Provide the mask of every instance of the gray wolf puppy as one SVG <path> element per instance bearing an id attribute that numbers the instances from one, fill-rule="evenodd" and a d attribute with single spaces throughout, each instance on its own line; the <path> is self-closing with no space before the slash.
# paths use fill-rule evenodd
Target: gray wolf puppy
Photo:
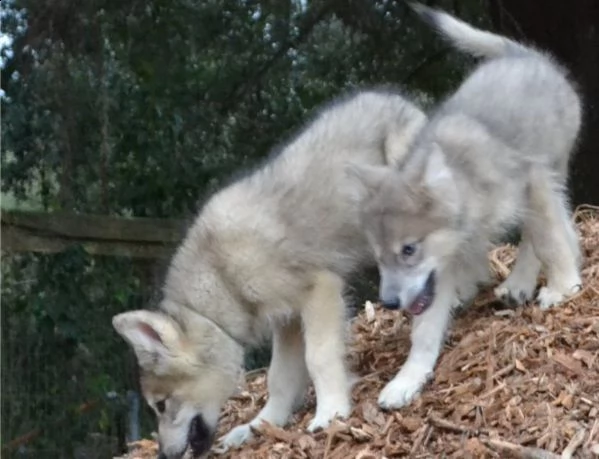
<path id="1" fill-rule="evenodd" d="M 403 308 L 413 313 L 412 346 L 407 360 L 399 372 L 380 394 L 379 403 L 383 408 L 396 408 L 407 404 L 419 393 L 434 369 L 450 319 L 452 307 L 468 302 L 476 295 L 479 284 L 488 280 L 487 249 L 510 228 L 520 226 L 522 234 L 517 261 L 509 277 L 495 291 L 497 298 L 521 304 L 533 298 L 540 269 L 544 269 L 548 282 L 535 296 L 542 310 L 561 303 L 580 289 L 580 258 L 577 234 L 570 220 L 566 194 L 568 162 L 581 126 L 581 102 L 561 67 L 548 55 L 503 37 L 479 30 L 443 12 L 416 4 L 414 9 L 457 47 L 472 54 L 486 58 L 430 118 L 401 162 L 399 169 L 377 166 L 349 166 L 348 170 L 369 192 L 360 209 L 363 226 L 377 258 L 381 277 L 380 300 L 389 309 Z"/>
<path id="2" fill-rule="evenodd" d="M 114 329 L 134 348 L 141 370 L 141 383 L 147 403 L 155 410 L 159 423 L 159 439 L 162 458 L 180 458 L 188 446 L 198 455 L 210 450 L 222 405 L 235 391 L 243 367 L 244 347 L 255 345 L 271 334 L 273 341 L 273 353 L 268 375 L 269 400 L 254 420 L 231 431 L 223 440 L 225 448 L 241 444 L 252 435 L 250 426 L 259 426 L 262 420 L 283 426 L 303 397 L 310 378 L 314 384 L 317 398 L 316 414 L 309 426 L 310 431 L 327 426 L 336 415 L 344 417 L 351 413 L 350 384 L 344 361 L 345 306 L 342 294 L 346 277 L 360 266 L 376 263 L 359 222 L 360 187 L 344 171 L 348 160 L 364 165 L 382 165 L 400 161 L 414 136 L 427 119 L 421 110 L 398 94 L 380 90 L 360 92 L 340 100 L 325 109 L 276 156 L 259 169 L 216 193 L 204 206 L 172 259 L 163 289 L 163 298 L 157 311 L 141 310 L 122 313 L 113 318 Z"/>

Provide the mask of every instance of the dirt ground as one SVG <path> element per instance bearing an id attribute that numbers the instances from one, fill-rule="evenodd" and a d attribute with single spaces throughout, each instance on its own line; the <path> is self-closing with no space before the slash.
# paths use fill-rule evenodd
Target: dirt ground
<path id="1" fill-rule="evenodd" d="M 314 411 L 314 395 L 310 393 L 305 407 L 285 429 L 265 425 L 254 439 L 242 448 L 214 457 L 229 458 L 324 458 L 332 459 L 400 457 L 423 458 L 435 457 L 476 458 L 506 457 L 539 458 L 599 458 L 599 209 L 582 205 L 575 214 L 584 253 L 583 290 L 566 304 L 544 313 L 534 304 L 521 308 L 509 309 L 493 301 L 492 288 L 480 293 L 474 305 L 457 316 L 436 369 L 434 379 L 423 391 L 421 397 L 405 408 L 389 413 L 381 412 L 376 403 L 379 392 L 398 370 L 406 358 L 409 347 L 410 318 L 404 314 L 384 310 L 370 303 L 353 322 L 353 334 L 349 358 L 352 369 L 360 378 L 353 390 L 354 411 L 345 422 L 337 421 L 327 430 L 311 435 L 304 430 Z M 265 370 L 248 373 L 246 386 L 226 406 L 220 425 L 219 437 L 231 428 L 252 418 L 266 401 Z M 493 251 L 489 258 L 498 283 L 508 274 L 515 255 L 514 247 L 502 246 Z M 149 439 L 132 446 L 129 458 L 156 458 L 156 444 Z"/>

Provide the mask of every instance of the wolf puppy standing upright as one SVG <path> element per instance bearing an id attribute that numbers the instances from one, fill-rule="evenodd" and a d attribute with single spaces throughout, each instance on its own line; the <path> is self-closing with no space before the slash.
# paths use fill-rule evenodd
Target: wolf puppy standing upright
<path id="1" fill-rule="evenodd" d="M 536 298 L 542 310 L 558 304 L 580 289 L 580 257 L 577 235 L 570 220 L 566 194 L 568 164 L 581 126 L 581 101 L 561 68 L 549 55 L 497 35 L 475 29 L 443 12 L 417 4 L 412 7 L 457 47 L 472 54 L 486 58 L 463 83 L 460 88 L 441 105 L 418 135 L 398 170 L 373 166 L 354 166 L 347 168 L 369 192 L 361 211 L 363 226 L 377 258 L 381 277 L 380 300 L 387 307 L 408 309 L 414 316 L 409 357 L 399 372 L 380 394 L 379 403 L 384 408 L 396 408 L 411 402 L 432 374 L 450 319 L 452 307 L 471 300 L 477 292 L 479 283 L 489 280 L 487 254 L 491 244 L 517 224 L 523 229 L 518 258 L 509 277 L 495 291 L 497 298 L 521 304 L 533 298 L 540 269 L 544 269 L 548 283 L 538 291 Z"/>
<path id="2" fill-rule="evenodd" d="M 224 438 L 225 446 L 238 445 L 250 437 L 252 427 L 264 420 L 279 426 L 286 423 L 295 406 L 301 402 L 310 377 L 314 383 L 317 401 L 316 415 L 309 425 L 310 430 L 327 426 L 336 415 L 347 416 L 350 412 L 350 386 L 344 363 L 345 308 L 342 293 L 345 278 L 355 269 L 367 263 L 374 266 L 374 258 L 359 223 L 359 186 L 345 174 L 344 166 L 349 160 L 366 165 L 382 165 L 401 159 L 409 143 L 426 119 L 421 110 L 398 94 L 384 91 L 367 91 L 349 96 L 327 108 L 275 157 L 257 171 L 218 192 L 205 205 L 174 256 L 168 272 L 159 311 L 130 311 L 113 317 L 114 327 L 133 348 L 139 361 L 143 394 L 158 416 L 161 457 L 180 458 L 188 446 L 198 455 L 209 450 L 223 403 L 234 393 L 243 365 L 244 347 L 257 344 L 272 332 L 273 350 L 268 376 L 269 399 L 252 423 L 237 427 Z"/>

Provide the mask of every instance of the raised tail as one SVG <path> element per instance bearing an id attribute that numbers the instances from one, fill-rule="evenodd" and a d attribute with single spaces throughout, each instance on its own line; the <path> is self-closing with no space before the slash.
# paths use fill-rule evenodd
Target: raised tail
<path id="1" fill-rule="evenodd" d="M 482 57 L 490 59 L 509 56 L 537 54 L 538 52 L 532 48 L 526 46 L 505 37 L 481 30 L 475 28 L 443 11 L 429 7 L 417 2 L 408 2 L 409 6 L 421 17 L 423 21 L 429 24 L 457 48 L 476 57 Z"/>

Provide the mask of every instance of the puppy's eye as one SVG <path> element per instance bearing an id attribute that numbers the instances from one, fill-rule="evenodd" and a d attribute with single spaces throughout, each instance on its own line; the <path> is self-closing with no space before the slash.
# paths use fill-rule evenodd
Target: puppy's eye
<path id="1" fill-rule="evenodd" d="M 165 400 L 161 400 L 157 402 L 156 403 L 155 405 L 157 410 L 161 415 L 165 410 Z"/>
<path id="2" fill-rule="evenodd" d="M 417 247 L 416 243 L 412 243 L 410 244 L 406 244 L 402 246 L 401 252 L 404 257 L 411 257 L 416 252 L 417 248 Z"/>

